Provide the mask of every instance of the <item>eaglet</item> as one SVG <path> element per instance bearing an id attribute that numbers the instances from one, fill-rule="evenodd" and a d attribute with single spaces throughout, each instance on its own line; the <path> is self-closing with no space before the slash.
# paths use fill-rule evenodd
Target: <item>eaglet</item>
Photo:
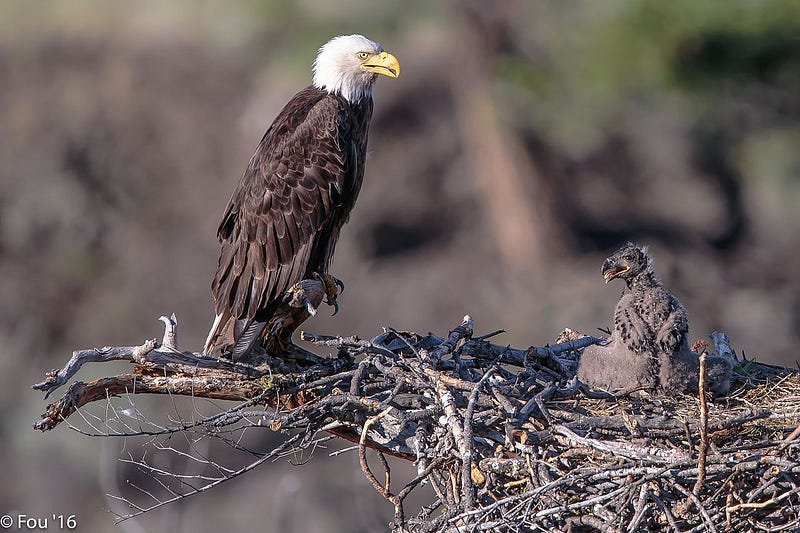
<path id="1" fill-rule="evenodd" d="M 604 261 L 601 274 L 607 283 L 616 278 L 624 280 L 625 286 L 614 313 L 614 329 L 607 344 L 589 346 L 584 350 L 578 367 L 578 378 L 588 385 L 609 390 L 630 391 L 640 389 L 698 393 L 699 356 L 690 349 L 688 334 L 689 326 L 686 310 L 676 297 L 665 289 L 653 270 L 651 256 L 645 248 L 628 243 Z M 728 358 L 709 356 L 706 363 L 707 389 L 716 394 L 724 394 L 729 390 L 732 366 Z"/>

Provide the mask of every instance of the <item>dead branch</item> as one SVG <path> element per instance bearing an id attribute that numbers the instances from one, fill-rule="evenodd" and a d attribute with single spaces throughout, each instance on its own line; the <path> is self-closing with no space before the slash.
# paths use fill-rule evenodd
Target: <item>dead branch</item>
<path id="1" fill-rule="evenodd" d="M 706 461 L 708 450 L 708 429 L 707 424 L 708 410 L 705 385 L 707 356 L 705 352 L 700 355 L 699 361 L 700 365 L 699 370 L 699 387 L 700 419 L 700 441 L 698 447 L 698 476 L 693 491 L 694 495 L 698 496 L 705 480 L 706 470 Z"/>
<path id="2" fill-rule="evenodd" d="M 159 350 L 157 340 L 151 339 L 138 346 L 108 347 L 76 350 L 66 365 L 60 371 L 53 370 L 46 375 L 45 381 L 35 384 L 32 388 L 45 391 L 45 400 L 55 390 L 66 383 L 73 376 L 77 373 L 84 364 L 92 362 L 107 362 L 117 360 L 123 360 L 145 365 L 149 364 L 154 367 L 184 371 L 189 368 L 217 370 L 233 374 L 239 374 L 248 378 L 257 378 L 265 375 L 265 371 L 244 364 L 209 358 L 187 352 L 179 352 L 171 347 Z M 166 323 L 165 340 L 175 341 L 173 323 Z"/>

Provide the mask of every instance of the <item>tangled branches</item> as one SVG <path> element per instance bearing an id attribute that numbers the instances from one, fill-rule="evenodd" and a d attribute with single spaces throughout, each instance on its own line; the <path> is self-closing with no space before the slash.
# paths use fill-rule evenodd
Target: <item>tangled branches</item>
<path id="1" fill-rule="evenodd" d="M 84 362 L 123 359 L 136 363 L 131 373 L 85 383 L 75 382 L 58 402 L 50 406 L 35 427 L 45 431 L 78 412 L 89 426 L 88 435 L 148 435 L 150 445 L 184 458 L 192 465 L 185 473 L 162 468 L 143 457 L 124 459 L 155 480 L 152 488 L 138 487 L 141 499 L 125 498 L 130 510 L 119 517 L 125 519 L 216 486 L 280 456 L 310 452 L 327 440 L 338 437 L 354 442 L 364 476 L 394 508 L 393 528 L 398 531 L 524 531 L 569 529 L 631 531 L 671 527 L 680 531 L 777 529 L 798 527 L 800 480 L 797 395 L 800 379 L 791 371 L 743 360 L 737 368 L 738 391 L 723 401 L 707 404 L 692 396 L 661 397 L 639 392 L 623 397 L 586 389 L 574 376 L 581 349 L 602 340 L 566 331 L 553 345 L 522 350 L 491 343 L 492 334 L 475 338 L 469 315 L 444 338 L 389 330 L 372 339 L 304 334 L 305 341 L 337 350 L 336 358 L 307 357 L 302 364 L 268 358 L 258 365 L 236 364 L 176 350 L 173 321 L 165 320 L 168 332 L 160 345 L 153 340 L 140 346 L 77 351 L 66 367 L 34 387 L 49 393 L 69 379 Z M 241 401 L 236 406 L 207 415 L 177 416 L 165 424 L 155 424 L 129 398 L 143 392 Z M 198 444 L 213 439 L 243 454 L 240 465 L 222 466 Z M 386 454 L 414 462 L 417 476 L 400 487 L 393 484 Z M 283 437 L 270 451 L 249 448 L 244 432 L 265 426 Z M 422 509 L 406 510 L 407 496 L 424 485 L 435 495 Z M 104 417 L 90 414 L 82 406 L 103 399 L 108 405 Z M 177 434 L 186 437 L 183 449 L 159 439 Z M 126 394 L 128 408 L 115 407 L 108 398 Z M 716 336 L 717 352 L 729 350 L 726 337 Z"/>

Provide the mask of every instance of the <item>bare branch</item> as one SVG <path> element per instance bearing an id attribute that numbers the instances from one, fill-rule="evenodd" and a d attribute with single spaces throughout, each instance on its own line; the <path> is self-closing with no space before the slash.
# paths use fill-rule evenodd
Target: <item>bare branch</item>
<path id="1" fill-rule="evenodd" d="M 698 477 L 693 489 L 693 495 L 698 496 L 702 488 L 706 474 L 706 458 L 708 451 L 708 425 L 707 421 L 708 415 L 708 408 L 707 404 L 705 383 L 706 379 L 706 370 L 707 356 L 704 351 L 699 358 L 699 386 L 700 420 L 700 441 L 698 447 Z"/>

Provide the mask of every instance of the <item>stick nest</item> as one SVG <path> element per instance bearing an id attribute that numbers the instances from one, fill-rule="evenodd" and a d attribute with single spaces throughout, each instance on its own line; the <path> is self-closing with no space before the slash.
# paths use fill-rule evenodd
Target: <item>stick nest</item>
<path id="1" fill-rule="evenodd" d="M 227 378 L 246 402 L 193 425 L 210 435 L 258 416 L 269 418 L 267 426 L 288 436 L 274 454 L 309 446 L 321 431 L 356 442 L 361 469 L 378 492 L 394 506 L 393 528 L 397 531 L 635 531 L 670 529 L 682 531 L 796 530 L 800 525 L 800 439 L 800 375 L 796 371 L 737 358 L 731 394 L 706 403 L 697 396 L 637 392 L 622 396 L 588 389 L 574 377 L 581 349 L 601 340 L 567 331 L 551 345 L 520 350 L 489 342 L 490 335 L 474 337 L 472 319 L 468 317 L 445 338 L 390 330 L 372 339 L 304 334 L 302 340 L 337 350 L 337 358 L 313 361 L 277 375 L 268 357 L 255 366 L 224 364 L 220 369 L 195 354 L 184 351 L 176 363 L 175 348 L 160 352 L 157 346 L 132 358 L 137 391 L 109 387 L 108 382 L 75 383 L 59 402 L 49 407 L 38 427 L 48 430 L 84 404 L 113 394 L 163 392 L 154 380 L 171 378 L 171 394 L 185 390 L 202 397 L 201 381 L 214 371 L 216 381 L 208 397 L 223 398 Z M 387 454 L 415 462 L 417 477 L 399 487 L 392 482 Z M 434 495 L 424 507 L 409 512 L 404 503 L 408 495 L 426 485 Z M 207 489 L 192 487 L 184 496 Z M 188 424 L 167 431 L 188 431 Z M 190 366 L 192 356 L 205 364 Z M 126 385 L 133 375 L 118 376 Z M 139 506 L 131 516 L 150 509 Z M 35 387 L 51 391 L 46 382 Z M 259 463 L 272 456 L 261 453 Z"/>

